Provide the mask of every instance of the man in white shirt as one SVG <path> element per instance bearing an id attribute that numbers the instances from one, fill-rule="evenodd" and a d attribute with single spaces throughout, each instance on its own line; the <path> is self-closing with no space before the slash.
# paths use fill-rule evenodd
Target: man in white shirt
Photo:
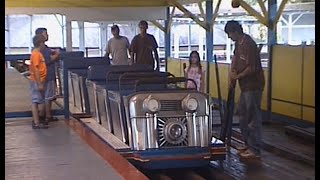
<path id="1" fill-rule="evenodd" d="M 114 37 L 109 40 L 107 44 L 107 46 L 105 50 L 106 51 L 105 58 L 106 56 L 109 60 L 109 55 L 110 53 L 112 58 L 110 62 L 113 65 L 127 65 L 129 64 L 128 53 L 129 43 L 128 39 L 124 36 L 121 36 L 119 35 L 120 31 L 119 27 L 117 25 L 113 25 L 111 28 L 111 31 Z"/>

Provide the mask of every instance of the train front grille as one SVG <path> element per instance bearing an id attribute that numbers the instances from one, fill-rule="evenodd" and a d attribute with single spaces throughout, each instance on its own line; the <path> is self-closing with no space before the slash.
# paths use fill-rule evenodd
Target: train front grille
<path id="1" fill-rule="evenodd" d="M 181 100 L 160 100 L 160 111 L 181 111 L 182 109 L 181 104 Z"/>

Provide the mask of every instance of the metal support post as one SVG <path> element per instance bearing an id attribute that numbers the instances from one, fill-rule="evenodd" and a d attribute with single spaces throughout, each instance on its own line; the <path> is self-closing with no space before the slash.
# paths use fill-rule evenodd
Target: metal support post
<path id="1" fill-rule="evenodd" d="M 66 16 L 62 15 L 61 16 L 61 25 L 62 39 L 62 47 L 64 48 L 66 47 L 65 43 L 66 44 L 68 43 L 66 42 L 67 40 L 65 42 L 65 34 L 67 37 L 67 33 L 66 30 L 67 32 L 66 27 Z M 70 30 L 71 28 L 71 23 L 70 25 Z"/>
<path id="2" fill-rule="evenodd" d="M 106 46 L 107 42 L 107 38 L 108 24 L 106 23 L 101 23 L 100 26 L 100 47 L 101 47 L 100 51 L 100 55 L 103 56 L 104 56 L 105 52 L 104 53 Z"/>
<path id="3" fill-rule="evenodd" d="M 82 21 L 77 21 L 79 29 L 79 50 L 84 52 L 85 50 L 85 35 L 84 26 L 84 22 Z"/>
<path id="4" fill-rule="evenodd" d="M 69 120 L 70 113 L 69 108 L 69 95 L 68 82 L 69 76 L 68 78 L 68 73 L 67 69 L 64 64 L 63 67 L 63 78 L 64 98 L 64 115 L 66 120 Z M 66 18 L 66 37 L 67 43 L 66 41 L 67 46 L 66 47 L 66 51 L 72 51 L 72 30 L 71 21 Z"/>
<path id="5" fill-rule="evenodd" d="M 71 20 L 68 20 L 66 16 L 66 46 L 67 44 L 66 49 L 66 51 L 72 51 L 72 29 Z"/>
<path id="6" fill-rule="evenodd" d="M 6 50 L 7 50 L 6 53 L 6 54 L 10 54 L 10 50 L 11 44 L 10 46 L 11 42 L 10 44 L 11 36 L 10 38 L 11 33 L 10 28 L 10 19 L 8 14 L 6 17 L 7 27 L 5 27 L 7 31 L 7 38 L 6 36 L 7 40 L 7 46 L 8 46 Z M 9 65 L 8 67 L 10 67 Z"/>
<path id="7" fill-rule="evenodd" d="M 188 51 L 191 52 L 191 35 L 192 37 L 191 28 L 191 23 L 189 20 L 188 25 Z"/>
<path id="8" fill-rule="evenodd" d="M 272 106 L 272 55 L 273 53 L 272 49 L 273 47 L 277 42 L 276 36 L 277 38 L 276 32 L 277 30 L 276 25 L 274 28 L 274 22 L 276 17 L 277 11 L 277 0 L 268 0 L 268 45 L 269 58 L 268 65 L 268 80 L 267 99 L 267 109 L 268 113 L 267 114 L 267 120 L 271 120 Z"/>
<path id="9" fill-rule="evenodd" d="M 171 18 L 170 11 L 169 7 L 167 7 L 166 12 L 166 17 L 167 19 L 165 21 L 165 27 L 166 31 L 164 32 L 165 34 L 165 72 L 169 71 L 168 70 L 167 68 L 168 64 L 167 65 L 168 59 L 171 55 L 171 28 L 168 26 L 171 26 L 170 20 Z"/>
<path id="10" fill-rule="evenodd" d="M 70 116 L 69 107 L 69 95 L 68 80 L 69 76 L 68 78 L 68 72 L 67 68 L 63 65 L 63 87 L 64 91 L 63 95 L 64 101 L 64 116 L 66 120 L 69 120 L 69 114 Z"/>
<path id="11" fill-rule="evenodd" d="M 29 44 L 29 48 L 28 46 L 29 52 L 30 53 L 31 53 L 33 45 L 33 39 L 32 41 L 33 37 L 32 24 L 33 19 L 33 15 L 28 16 L 30 17 L 30 25 L 29 29 L 30 27 L 29 31 L 30 29 L 30 33 L 29 40 L 30 38 Z"/>
<path id="12" fill-rule="evenodd" d="M 210 92 L 209 79 L 210 72 L 209 71 L 209 65 L 212 60 L 213 54 L 213 24 L 212 20 L 213 16 L 213 2 L 212 0 L 208 0 L 207 2 L 206 0 L 206 58 L 207 62 L 206 73 L 206 92 L 208 93 Z"/>

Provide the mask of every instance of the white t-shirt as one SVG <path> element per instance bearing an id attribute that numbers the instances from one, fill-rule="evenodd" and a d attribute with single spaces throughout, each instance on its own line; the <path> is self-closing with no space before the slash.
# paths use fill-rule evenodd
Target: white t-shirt
<path id="1" fill-rule="evenodd" d="M 119 38 L 114 38 L 116 37 L 111 38 L 108 42 L 108 44 L 106 48 L 106 53 L 109 54 L 110 52 L 112 59 L 111 64 L 114 65 L 128 65 L 128 54 L 129 42 L 127 38 L 123 36 L 119 36 Z"/>

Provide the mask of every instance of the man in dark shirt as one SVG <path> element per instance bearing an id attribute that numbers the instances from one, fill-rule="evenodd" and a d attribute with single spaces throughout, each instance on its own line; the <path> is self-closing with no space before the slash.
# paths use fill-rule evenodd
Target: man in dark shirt
<path id="1" fill-rule="evenodd" d="M 225 27 L 225 31 L 231 40 L 235 41 L 235 48 L 234 55 L 232 60 L 231 69 L 229 76 L 230 80 L 229 84 L 230 88 L 234 88 L 238 79 L 241 92 L 238 106 L 239 114 L 239 120 L 241 132 L 245 143 L 244 147 L 238 149 L 240 152 L 240 156 L 244 158 L 260 158 L 261 134 L 262 120 L 261 107 L 261 99 L 265 81 L 260 56 L 260 52 L 254 40 L 248 35 L 244 33 L 240 24 L 236 21 L 228 21 Z"/>
<path id="2" fill-rule="evenodd" d="M 148 23 L 143 20 L 139 22 L 140 34 L 136 35 L 133 39 L 130 46 L 131 62 L 131 63 L 136 64 L 145 64 L 154 67 L 155 63 L 155 59 L 157 61 L 156 64 L 156 70 L 159 70 L 160 65 L 159 62 L 158 50 L 157 52 L 158 45 L 153 35 L 147 33 Z"/>

